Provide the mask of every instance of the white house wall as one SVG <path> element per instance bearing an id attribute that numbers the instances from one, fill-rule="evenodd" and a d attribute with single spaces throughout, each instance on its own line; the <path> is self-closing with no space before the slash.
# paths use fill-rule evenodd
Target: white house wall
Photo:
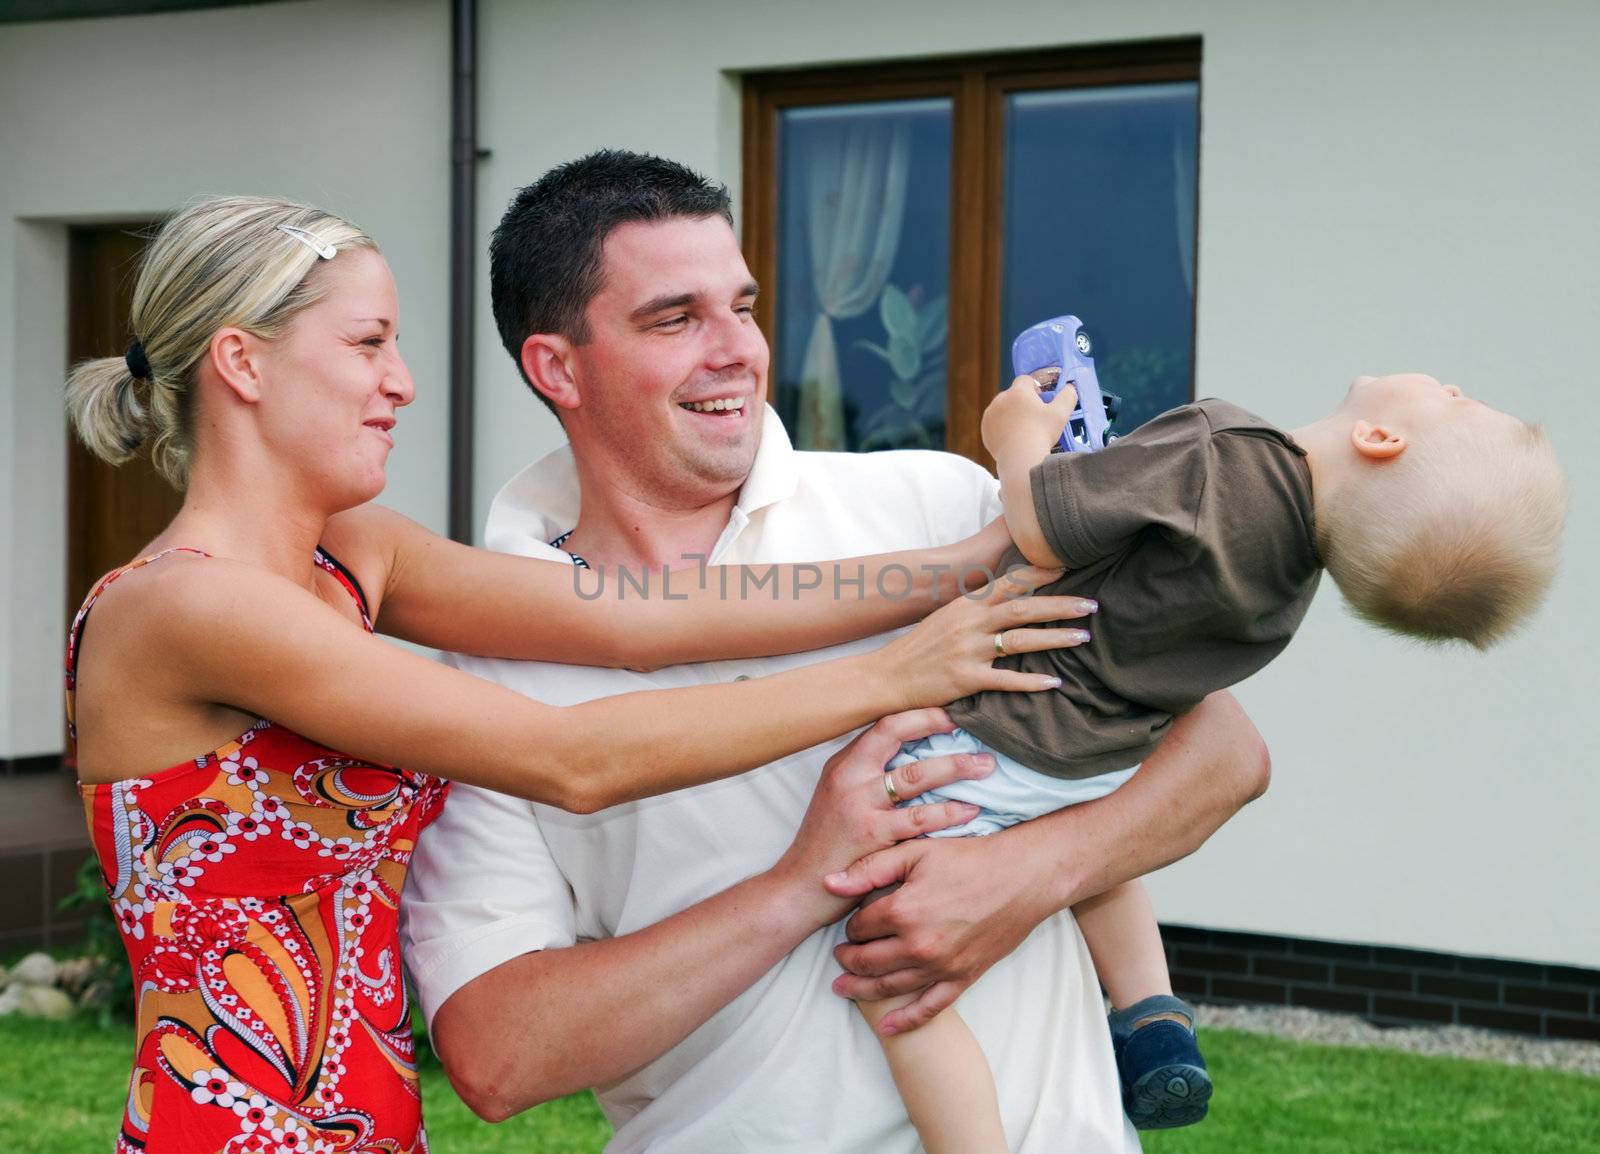
<path id="1" fill-rule="evenodd" d="M 481 176 L 479 253 L 510 194 L 554 164 L 606 144 L 681 158 L 739 187 L 739 75 L 747 70 L 1184 36 L 1202 37 L 1197 369 L 1200 393 L 1225 395 L 1291 425 L 1317 415 L 1357 372 L 1423 368 L 1547 426 L 1571 474 L 1573 502 L 1565 572 L 1537 623 L 1488 657 L 1405 647 L 1348 619 L 1330 586 L 1287 655 L 1237 692 L 1274 752 L 1274 785 L 1195 856 L 1153 879 L 1162 918 L 1199 925 L 1600 966 L 1597 749 L 1590 708 L 1600 617 L 1582 577 L 1600 558 L 1593 504 L 1600 493 L 1600 426 L 1591 382 L 1600 261 L 1600 81 L 1593 67 L 1600 6 L 1549 2 L 1504 13 L 1485 3 L 1314 6 L 1240 2 L 1094 3 L 934 0 L 678 3 L 481 0 Z M 281 191 L 346 213 L 377 236 L 396 270 L 418 400 L 401 424 L 388 501 L 437 528 L 444 522 L 449 32 L 446 0 L 324 0 L 118 20 L 0 26 L 0 643 L 0 757 L 57 749 L 62 509 L 58 392 L 63 347 L 65 221 L 149 217 L 200 191 Z M 479 518 L 500 482 L 560 438 L 497 344 L 480 260 L 476 498 Z"/>
<path id="2" fill-rule="evenodd" d="M 1163 919 L 1209 926 L 1600 966 L 1600 840 L 1592 833 L 1600 797 L 1592 700 L 1600 617 L 1583 575 L 1600 560 L 1594 501 L 1600 494 L 1600 426 L 1593 374 L 1600 264 L 1600 83 L 1593 65 L 1600 6 L 1578 2 L 1506 9 L 1491 4 L 1044 3 L 929 0 L 568 4 L 485 0 L 481 141 L 495 153 L 482 169 L 480 217 L 485 237 L 515 188 L 557 163 L 604 144 L 657 151 L 739 184 L 738 74 L 746 70 L 1192 35 L 1202 36 L 1197 386 L 1293 425 L 1322 412 L 1357 373 L 1423 368 L 1547 426 L 1571 474 L 1573 503 L 1564 576 L 1534 627 L 1489 655 L 1417 650 L 1350 620 L 1330 584 L 1287 656 L 1237 692 L 1274 753 L 1273 787 L 1195 855 L 1152 881 Z M 560 436 L 498 348 L 483 286 L 479 312 L 478 509 L 502 480 Z"/>
<path id="3" fill-rule="evenodd" d="M 399 425 L 386 501 L 438 530 L 445 526 L 447 499 L 449 8 L 434 0 L 341 0 L 273 4 L 154 16 L 0 26 L 0 457 L 0 758 L 59 751 L 65 550 L 64 429 L 60 393 L 65 364 L 66 224 L 151 219 L 202 193 L 274 194 L 308 201 L 345 215 L 377 238 L 395 272 L 400 289 L 402 345 L 417 382 L 417 399 Z"/>

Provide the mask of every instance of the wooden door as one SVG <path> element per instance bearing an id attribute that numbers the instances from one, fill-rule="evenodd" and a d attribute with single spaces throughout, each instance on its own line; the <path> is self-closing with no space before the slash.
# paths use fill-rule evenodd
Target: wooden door
<path id="1" fill-rule="evenodd" d="M 68 427 L 68 543 L 66 604 L 69 622 L 97 577 L 133 558 L 175 515 L 183 498 L 153 469 L 147 445 L 134 459 L 113 468 L 86 451 Z M 68 351 L 71 364 L 89 358 L 124 354 L 131 339 L 129 316 L 137 261 L 146 243 L 139 234 L 149 229 L 126 225 L 74 228 L 70 235 Z"/>

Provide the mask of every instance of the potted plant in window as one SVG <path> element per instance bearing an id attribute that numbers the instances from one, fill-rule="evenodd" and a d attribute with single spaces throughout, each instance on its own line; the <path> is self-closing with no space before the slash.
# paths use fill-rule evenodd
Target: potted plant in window
<path id="1" fill-rule="evenodd" d="M 919 307 L 901 288 L 889 283 L 879 298 L 879 313 L 887 339 L 882 345 L 861 339 L 854 343 L 884 361 L 890 369 L 889 401 L 867 415 L 860 423 L 860 449 L 905 448 L 942 448 L 946 379 L 944 359 L 947 330 L 947 297 L 941 294 Z"/>

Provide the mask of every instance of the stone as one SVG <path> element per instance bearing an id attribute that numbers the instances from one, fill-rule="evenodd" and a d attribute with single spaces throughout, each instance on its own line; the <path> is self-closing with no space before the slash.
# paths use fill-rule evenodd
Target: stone
<path id="1" fill-rule="evenodd" d="M 74 1000 L 62 991 L 53 987 L 35 986 L 19 986 L 21 994 L 17 1008 L 17 1015 L 23 1018 L 63 1021 L 75 1016 L 76 1008 Z"/>
<path id="2" fill-rule="evenodd" d="M 13 985 L 0 993 L 0 1017 L 10 1016 L 16 1012 L 21 1001 L 23 990 L 28 987 Z"/>
<path id="3" fill-rule="evenodd" d="M 77 1003 L 79 1008 L 85 1010 L 97 1009 L 110 1003 L 113 998 L 115 986 L 109 979 L 101 978 L 90 982 L 79 995 Z"/>
<path id="4" fill-rule="evenodd" d="M 35 952 L 24 957 L 14 968 L 11 973 L 11 983 L 30 986 L 51 987 L 55 985 L 58 979 L 60 967 L 54 958 L 44 952 Z"/>
<path id="5" fill-rule="evenodd" d="M 92 956 L 84 956 L 67 960 L 60 965 L 56 985 L 71 996 L 77 996 L 92 980 L 100 964 L 100 960 Z"/>

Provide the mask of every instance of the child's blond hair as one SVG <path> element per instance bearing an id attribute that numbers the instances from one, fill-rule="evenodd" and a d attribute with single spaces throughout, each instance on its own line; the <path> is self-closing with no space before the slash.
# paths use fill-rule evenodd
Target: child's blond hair
<path id="1" fill-rule="evenodd" d="M 1370 464 L 1317 503 L 1317 545 L 1325 566 L 1357 614 L 1380 627 L 1430 641 L 1461 639 L 1482 650 L 1504 637 L 1536 608 L 1554 578 L 1566 508 L 1566 482 L 1543 429 L 1509 420 L 1493 428 L 1437 431 L 1414 440 L 1398 458 Z"/>

